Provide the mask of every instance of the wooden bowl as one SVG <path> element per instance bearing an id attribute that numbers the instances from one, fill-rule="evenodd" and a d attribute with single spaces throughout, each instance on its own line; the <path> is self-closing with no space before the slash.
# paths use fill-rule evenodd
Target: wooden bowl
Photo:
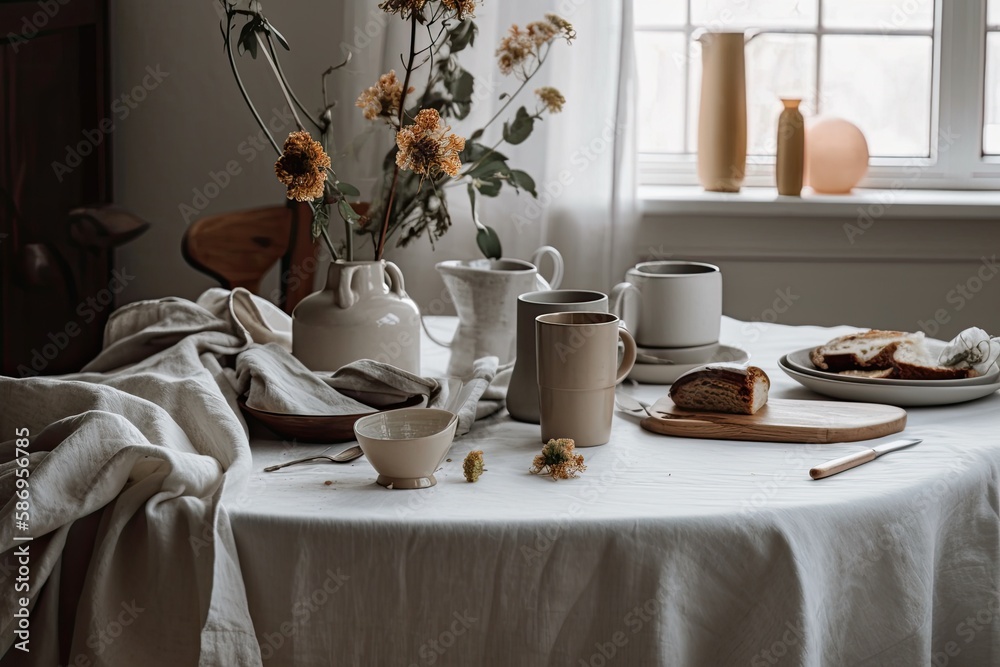
<path id="1" fill-rule="evenodd" d="M 241 410 L 283 438 L 311 443 L 333 443 L 355 440 L 354 425 L 357 420 L 363 417 L 385 411 L 419 406 L 425 397 L 421 395 L 416 395 L 403 401 L 394 404 L 382 406 L 363 413 L 340 415 L 301 415 L 271 412 L 253 408 L 246 405 L 246 396 L 241 396 L 238 400 Z"/>

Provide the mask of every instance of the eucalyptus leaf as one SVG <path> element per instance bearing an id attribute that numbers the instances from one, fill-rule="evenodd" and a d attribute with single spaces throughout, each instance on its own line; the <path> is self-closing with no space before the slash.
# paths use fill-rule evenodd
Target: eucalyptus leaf
<path id="1" fill-rule="evenodd" d="M 522 170 L 510 170 L 509 175 L 516 188 L 522 189 L 530 193 L 533 197 L 537 198 L 538 196 L 535 182 L 531 176 Z"/>
<path id="2" fill-rule="evenodd" d="M 505 123 L 503 129 L 503 137 L 508 143 L 516 145 L 521 143 L 529 137 L 533 129 L 534 119 L 527 111 L 523 105 L 517 110 L 514 120 L 510 123 Z"/>
<path id="3" fill-rule="evenodd" d="M 480 138 L 484 133 L 484 129 L 481 128 L 472 133 L 468 139 L 470 143 Z"/>
<path id="4" fill-rule="evenodd" d="M 451 53 L 456 53 L 473 44 L 478 28 L 472 20 L 467 18 L 460 23 L 450 32 L 449 41 L 449 45 Z"/>
<path id="5" fill-rule="evenodd" d="M 341 181 L 337 183 L 337 188 L 343 195 L 355 197 L 360 196 L 360 190 L 352 184 Z"/>
<path id="6" fill-rule="evenodd" d="M 495 230 L 488 226 L 481 227 L 477 234 L 477 244 L 486 258 L 493 259 L 499 259 L 502 255 L 502 248 L 500 240 Z"/>
<path id="7" fill-rule="evenodd" d="M 290 51 L 290 47 L 287 41 L 281 33 L 269 22 L 265 21 L 265 24 L 267 28 L 274 36 L 283 47 L 286 50 Z"/>
<path id="8" fill-rule="evenodd" d="M 454 102 L 471 102 L 474 86 L 474 78 L 471 73 L 463 69 L 459 68 L 457 76 L 448 82 L 447 88 L 452 97 Z"/>
<path id="9" fill-rule="evenodd" d="M 342 199 L 338 201 L 338 207 L 341 217 L 346 221 L 353 223 L 360 219 L 360 217 L 354 210 L 346 200 Z"/>
<path id="10" fill-rule="evenodd" d="M 494 197 L 499 195 L 502 186 L 502 182 L 499 178 L 494 177 L 490 178 L 483 178 L 476 181 L 479 194 L 485 196 Z"/>
<path id="11" fill-rule="evenodd" d="M 484 161 L 469 172 L 469 175 L 474 178 L 487 178 L 494 177 L 499 174 L 507 175 L 510 171 L 505 162 L 501 159 L 492 158 Z"/>

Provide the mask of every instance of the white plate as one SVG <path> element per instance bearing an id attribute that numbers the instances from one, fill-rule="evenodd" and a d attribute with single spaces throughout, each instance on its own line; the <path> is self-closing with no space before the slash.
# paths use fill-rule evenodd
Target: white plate
<path id="1" fill-rule="evenodd" d="M 711 363 L 728 362 L 745 363 L 749 360 L 750 356 L 747 352 L 737 347 L 720 344 L 714 348 L 709 356 L 694 360 L 679 356 L 681 349 L 671 350 L 652 348 L 641 348 L 644 353 L 664 358 L 675 358 L 679 361 L 685 361 L 689 363 L 659 364 L 652 364 L 636 362 L 628 377 L 640 383 L 653 384 L 671 384 L 681 375 L 700 366 Z"/>
<path id="2" fill-rule="evenodd" d="M 815 367 L 810 358 L 810 353 L 813 348 L 807 348 L 786 354 L 787 365 L 800 372 L 817 377 L 835 381 L 876 385 L 921 386 L 932 386 L 945 387 L 996 384 L 1000 379 L 1000 369 L 995 363 L 987 374 L 973 378 L 942 380 L 908 380 L 892 378 L 872 378 L 844 375 L 822 370 Z M 939 353 L 946 346 L 945 342 L 927 338 L 926 342 L 928 350 L 933 354 Z"/>
<path id="3" fill-rule="evenodd" d="M 824 395 L 845 400 L 859 402 L 881 403 L 902 407 L 933 406 L 967 402 L 988 396 L 1000 389 L 1000 382 L 989 384 L 950 386 L 943 386 L 939 383 L 932 385 L 898 385 L 845 382 L 841 379 L 833 380 L 801 372 L 790 366 L 786 355 L 779 360 L 779 365 L 783 371 L 793 379 L 814 392 Z"/>

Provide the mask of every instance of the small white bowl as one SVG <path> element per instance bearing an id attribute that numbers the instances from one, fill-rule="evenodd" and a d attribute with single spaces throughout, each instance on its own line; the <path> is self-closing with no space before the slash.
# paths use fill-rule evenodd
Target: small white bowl
<path id="1" fill-rule="evenodd" d="M 379 474 L 376 481 L 380 485 L 398 489 L 418 489 L 432 487 L 437 483 L 433 473 L 445 458 L 451 446 L 457 426 L 458 416 L 446 410 L 427 408 L 405 408 L 375 414 L 356 420 L 354 431 L 361 448 L 368 460 Z"/>

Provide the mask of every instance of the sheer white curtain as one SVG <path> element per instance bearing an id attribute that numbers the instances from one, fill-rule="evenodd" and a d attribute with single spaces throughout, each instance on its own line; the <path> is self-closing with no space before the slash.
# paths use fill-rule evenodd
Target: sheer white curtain
<path id="1" fill-rule="evenodd" d="M 497 199 L 480 198 L 480 218 L 499 232 L 506 257 L 528 258 L 539 245 L 550 244 L 561 250 L 568 264 L 563 286 L 608 289 L 633 261 L 633 161 L 631 4 L 630 0 L 487 0 L 477 6 L 476 21 L 480 31 L 474 48 L 462 53 L 460 63 L 476 77 L 473 113 L 452 129 L 465 136 L 484 124 L 501 106 L 500 94 L 514 92 L 520 81 L 500 74 L 494 51 L 511 24 L 526 25 L 552 11 L 573 23 L 578 35 L 573 44 L 556 43 L 542 71 L 533 79 L 506 113 L 511 117 L 521 103 L 533 110 L 538 102 L 533 90 L 542 86 L 556 86 L 567 99 L 563 113 L 545 117 L 528 140 L 518 146 L 500 145 L 513 168 L 525 170 L 536 180 L 538 199 L 506 189 Z M 440 299 L 444 290 L 433 264 L 446 259 L 468 259 L 480 256 L 464 186 L 451 191 L 449 200 L 455 226 L 433 249 L 424 238 L 403 249 L 391 248 L 387 255 L 403 267 L 409 293 L 425 307 Z M 337 91 L 342 106 L 336 112 L 345 134 L 358 131 L 360 112 L 347 104 L 383 71 L 401 71 L 400 52 L 404 50 L 408 36 L 404 22 L 393 16 L 383 28 L 376 30 L 368 12 L 353 8 L 345 18 L 349 25 L 366 25 L 375 35 L 355 59 Z M 372 169 L 389 145 L 383 132 L 377 158 L 370 149 L 357 167 L 374 176 Z M 484 138 L 487 145 L 501 137 L 503 116 L 488 129 Z"/>

